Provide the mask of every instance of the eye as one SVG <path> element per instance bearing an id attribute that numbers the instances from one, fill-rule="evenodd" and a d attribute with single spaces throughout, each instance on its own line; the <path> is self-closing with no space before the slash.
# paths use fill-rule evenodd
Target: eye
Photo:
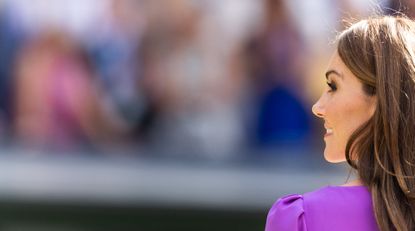
<path id="1" fill-rule="evenodd" d="M 335 92 L 337 89 L 337 87 L 335 83 L 334 82 L 330 82 L 328 81 L 326 82 L 329 88 L 329 92 Z"/>

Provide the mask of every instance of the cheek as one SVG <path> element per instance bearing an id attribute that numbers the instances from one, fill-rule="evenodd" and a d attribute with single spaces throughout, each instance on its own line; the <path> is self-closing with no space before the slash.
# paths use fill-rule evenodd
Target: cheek
<path id="1" fill-rule="evenodd" d="M 365 113 L 363 105 L 347 102 L 339 102 L 335 105 L 332 105 L 332 107 L 328 108 L 327 114 L 331 116 L 328 119 L 331 126 L 333 126 L 333 136 L 329 137 L 325 140 L 326 146 L 324 153 L 326 160 L 333 163 L 345 161 L 345 151 L 346 145 L 352 133 L 364 122 L 368 119 L 367 113 Z"/>
<path id="2" fill-rule="evenodd" d="M 328 137 L 326 141 L 326 146 L 324 154 L 327 161 L 335 163 L 345 161 L 345 149 L 348 141 L 353 132 L 369 119 L 371 115 L 368 109 L 368 105 L 361 101 L 357 101 L 353 102 L 348 101 L 346 102 L 340 102 L 332 107 L 327 111 L 330 116 L 330 122 L 333 127 L 334 132 L 332 137 Z"/>
<path id="3" fill-rule="evenodd" d="M 359 97 L 347 97 L 343 96 L 341 100 L 337 101 L 336 106 L 332 108 L 331 112 L 332 114 L 332 118 L 340 130 L 336 131 L 344 135 L 349 135 L 352 133 L 366 121 L 370 118 L 370 114 L 369 110 L 370 106 L 366 101 Z"/>
<path id="4" fill-rule="evenodd" d="M 371 116 L 370 110 L 370 105 L 369 105 L 364 101 L 360 101 L 359 103 L 349 104 L 345 104 L 345 108 L 343 116 L 341 119 L 344 121 L 344 132 L 348 137 L 362 125 L 368 120 L 369 120 Z"/>

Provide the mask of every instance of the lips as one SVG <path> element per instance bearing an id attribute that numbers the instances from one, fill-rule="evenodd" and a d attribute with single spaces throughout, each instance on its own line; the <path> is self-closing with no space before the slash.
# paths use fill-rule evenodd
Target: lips
<path id="1" fill-rule="evenodd" d="M 329 128 L 326 126 L 325 125 L 326 132 L 324 136 L 325 137 L 329 136 L 333 134 L 333 129 Z"/>
<path id="2" fill-rule="evenodd" d="M 326 134 L 332 134 L 333 132 L 333 130 L 331 129 L 326 129 Z"/>

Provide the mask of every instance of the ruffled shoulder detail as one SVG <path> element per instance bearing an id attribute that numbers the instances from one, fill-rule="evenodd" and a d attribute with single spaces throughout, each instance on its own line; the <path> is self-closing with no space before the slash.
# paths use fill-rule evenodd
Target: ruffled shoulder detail
<path id="1" fill-rule="evenodd" d="M 266 224 L 265 231 L 305 231 L 307 230 L 305 221 L 303 199 L 303 195 L 293 194 L 281 198 L 277 200 L 271 208 L 268 214 Z"/>

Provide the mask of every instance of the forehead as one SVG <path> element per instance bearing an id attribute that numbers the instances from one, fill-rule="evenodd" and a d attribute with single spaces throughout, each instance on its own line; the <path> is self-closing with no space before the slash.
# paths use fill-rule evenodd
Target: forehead
<path id="1" fill-rule="evenodd" d="M 334 52 L 330 60 L 327 70 L 334 70 L 339 72 L 341 71 L 348 70 L 347 66 L 344 64 L 337 52 Z"/>
<path id="2" fill-rule="evenodd" d="M 331 74 L 325 77 L 328 77 L 333 76 L 340 77 L 343 79 L 346 79 L 351 77 L 357 80 L 358 82 L 357 78 L 344 63 L 341 59 L 337 52 L 334 52 L 334 53 L 332 56 L 327 69 L 327 73 L 338 73 L 336 74 Z"/>

